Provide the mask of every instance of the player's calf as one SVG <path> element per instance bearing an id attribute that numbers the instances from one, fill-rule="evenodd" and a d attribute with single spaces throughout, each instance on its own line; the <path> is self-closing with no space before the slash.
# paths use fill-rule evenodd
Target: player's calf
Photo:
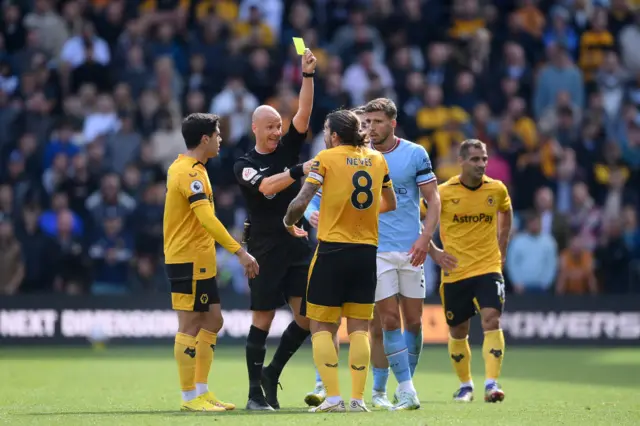
<path id="1" fill-rule="evenodd" d="M 492 402 L 502 401 L 504 398 L 504 394 L 497 383 L 500 374 L 505 351 L 505 343 L 503 331 L 500 328 L 500 318 L 501 314 L 499 310 L 492 308 L 481 309 L 482 323 L 484 332 L 483 351 L 483 356 L 485 364 L 485 401 Z"/>
<path id="2" fill-rule="evenodd" d="M 424 296 L 420 298 L 412 298 L 401 296 L 400 300 L 404 319 L 404 336 L 406 345 L 408 350 L 409 364 L 411 372 L 413 378 L 418 363 L 423 346 L 422 319 Z"/>
<path id="3" fill-rule="evenodd" d="M 473 399 L 473 391 L 474 387 L 471 375 L 471 351 L 468 341 L 469 321 L 467 320 L 459 324 L 450 325 L 449 330 L 448 351 L 452 366 L 460 381 L 460 387 L 454 394 L 454 400 L 461 402 L 471 402 Z"/>
<path id="4" fill-rule="evenodd" d="M 377 302 L 377 310 L 380 315 L 383 328 L 383 340 L 385 353 L 392 371 L 398 383 L 398 387 L 395 393 L 394 401 L 399 402 L 401 396 L 403 396 L 403 405 L 412 398 L 416 393 L 412 380 L 407 347 L 405 338 L 400 327 L 400 312 L 396 297 L 393 296 Z"/>
<path id="5" fill-rule="evenodd" d="M 374 317 L 369 326 L 370 333 L 371 355 L 371 362 L 373 374 L 372 405 L 375 408 L 379 408 L 390 409 L 392 405 L 387 396 L 387 385 L 389 374 L 389 365 L 384 350 L 383 331 L 379 313 L 375 312 Z"/>
<path id="6" fill-rule="evenodd" d="M 195 378 L 196 392 L 212 405 L 229 410 L 236 409 L 234 404 L 222 401 L 216 397 L 215 393 L 209 390 L 208 381 L 211 366 L 214 360 L 218 332 L 221 330 L 224 322 L 221 311 L 220 303 L 209 305 L 208 311 L 201 313 L 201 327 L 196 337 L 196 359 Z"/>
<path id="7" fill-rule="evenodd" d="M 315 369 L 316 375 L 315 386 L 313 391 L 306 394 L 304 400 L 307 405 L 312 407 L 316 407 L 322 404 L 326 397 L 326 390 L 318 369 Z M 337 354 L 339 354 L 339 340 L 337 332 L 333 334 L 333 341 L 335 349 Z M 337 329 L 341 324 L 341 319 L 336 322 Z"/>

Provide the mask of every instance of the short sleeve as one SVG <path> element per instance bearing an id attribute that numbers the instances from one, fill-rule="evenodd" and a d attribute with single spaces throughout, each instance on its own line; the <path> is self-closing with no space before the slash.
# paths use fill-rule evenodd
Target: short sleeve
<path id="1" fill-rule="evenodd" d="M 383 155 L 382 158 L 384 170 L 384 174 L 382 186 L 384 188 L 389 188 L 393 186 L 391 179 L 389 175 L 389 168 L 386 160 Z"/>
<path id="2" fill-rule="evenodd" d="M 239 158 L 234 165 L 234 172 L 236 179 L 240 185 L 255 191 L 259 191 L 260 185 L 263 179 L 266 177 L 259 169 L 244 158 Z"/>
<path id="3" fill-rule="evenodd" d="M 175 184 L 178 190 L 189 202 L 192 209 L 200 205 L 207 204 L 209 203 L 209 199 L 206 188 L 205 179 L 209 179 L 201 172 L 195 170 L 191 172 L 184 172 L 177 175 Z"/>
<path id="4" fill-rule="evenodd" d="M 317 185 L 323 185 L 324 179 L 326 172 L 326 161 L 321 151 L 313 160 L 311 166 L 310 171 L 305 181 Z"/>
<path id="5" fill-rule="evenodd" d="M 297 158 L 300 154 L 301 148 L 306 140 L 307 136 L 307 131 L 300 133 L 296 128 L 292 121 L 289 127 L 288 131 L 281 139 L 282 146 L 289 152 Z"/>
<path id="6" fill-rule="evenodd" d="M 436 180 L 436 177 L 429 156 L 424 147 L 416 145 L 414 149 L 414 163 L 416 171 L 416 184 L 419 186 L 424 185 Z"/>
<path id="7" fill-rule="evenodd" d="M 504 212 L 508 211 L 512 209 L 511 200 L 507 189 L 505 185 L 501 182 L 499 182 L 499 184 L 500 198 L 499 196 L 500 202 L 498 208 L 499 211 Z"/>

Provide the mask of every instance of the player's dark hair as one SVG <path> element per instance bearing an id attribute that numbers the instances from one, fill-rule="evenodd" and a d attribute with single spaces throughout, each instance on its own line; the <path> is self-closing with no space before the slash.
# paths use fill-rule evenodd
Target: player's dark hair
<path id="1" fill-rule="evenodd" d="M 219 129 L 220 116 L 214 114 L 200 113 L 192 113 L 183 120 L 181 130 L 187 149 L 194 149 L 199 146 L 203 136 L 210 136 Z"/>
<path id="2" fill-rule="evenodd" d="M 364 107 L 364 112 L 368 113 L 373 112 L 382 112 L 389 118 L 393 120 L 397 119 L 397 108 L 394 102 L 387 98 L 378 98 L 368 102 Z"/>
<path id="3" fill-rule="evenodd" d="M 356 146 L 364 146 L 366 142 L 365 134 L 360 132 L 360 120 L 354 112 L 347 110 L 339 110 L 328 114 L 327 119 L 326 118 L 330 134 L 335 132 L 340 139 L 342 144 Z"/>
<path id="4" fill-rule="evenodd" d="M 464 159 L 468 158 L 470 148 L 485 149 L 486 151 L 486 144 L 481 141 L 477 139 L 467 139 L 460 144 L 459 151 L 458 155 Z"/>

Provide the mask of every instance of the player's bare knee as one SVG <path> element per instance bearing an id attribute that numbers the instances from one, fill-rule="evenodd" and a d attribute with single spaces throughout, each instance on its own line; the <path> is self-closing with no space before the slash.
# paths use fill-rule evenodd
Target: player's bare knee
<path id="1" fill-rule="evenodd" d="M 347 330 L 348 334 L 350 334 L 357 331 L 361 331 L 368 332 L 369 326 L 369 322 L 370 321 L 366 320 L 351 318 L 347 318 Z"/>
<path id="2" fill-rule="evenodd" d="M 482 327 L 484 331 L 489 331 L 496 330 L 500 328 L 500 314 L 497 312 L 490 312 L 492 313 L 485 314 L 482 318 Z"/>
<path id="3" fill-rule="evenodd" d="M 380 323 L 376 321 L 372 321 L 369 328 L 370 336 L 372 340 L 378 340 L 382 341 L 383 337 L 383 331 Z"/>
<path id="4" fill-rule="evenodd" d="M 294 320 L 298 326 L 305 330 L 309 330 L 310 328 L 310 320 L 306 317 L 297 313 L 295 314 L 294 315 Z"/>
<path id="5" fill-rule="evenodd" d="M 399 312 L 388 311 L 384 313 L 381 317 L 382 327 L 385 330 L 395 330 L 401 328 L 401 323 L 400 316 Z"/>
<path id="6" fill-rule="evenodd" d="M 454 326 L 449 326 L 449 331 L 452 338 L 457 339 L 463 339 L 467 337 L 469 333 L 469 323 L 468 321 Z"/>
<path id="7" fill-rule="evenodd" d="M 408 316 L 404 325 L 405 329 L 414 334 L 419 334 L 422 327 L 422 318 L 420 317 L 414 317 Z"/>
<path id="8" fill-rule="evenodd" d="M 192 336 L 196 336 L 202 326 L 202 321 L 201 314 L 197 312 L 178 311 L 178 332 Z"/>
<path id="9" fill-rule="evenodd" d="M 210 314 L 207 318 L 206 324 L 203 324 L 203 327 L 210 331 L 214 333 L 218 333 L 222 328 L 224 324 L 224 319 L 221 312 L 216 312 Z"/>
<path id="10" fill-rule="evenodd" d="M 254 311 L 253 316 L 252 325 L 262 330 L 266 331 L 270 330 L 271 325 L 273 320 L 275 316 L 275 311 Z"/>

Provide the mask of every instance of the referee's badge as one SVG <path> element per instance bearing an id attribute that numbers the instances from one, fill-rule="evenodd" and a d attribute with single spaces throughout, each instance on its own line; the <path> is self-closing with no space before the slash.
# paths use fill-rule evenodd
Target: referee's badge
<path id="1" fill-rule="evenodd" d="M 202 193 L 204 190 L 204 186 L 202 182 L 198 180 L 191 181 L 190 188 L 193 193 Z"/>
<path id="2" fill-rule="evenodd" d="M 250 181 L 258 172 L 254 168 L 246 167 L 248 168 L 244 168 L 242 172 L 242 176 L 245 181 Z"/>

